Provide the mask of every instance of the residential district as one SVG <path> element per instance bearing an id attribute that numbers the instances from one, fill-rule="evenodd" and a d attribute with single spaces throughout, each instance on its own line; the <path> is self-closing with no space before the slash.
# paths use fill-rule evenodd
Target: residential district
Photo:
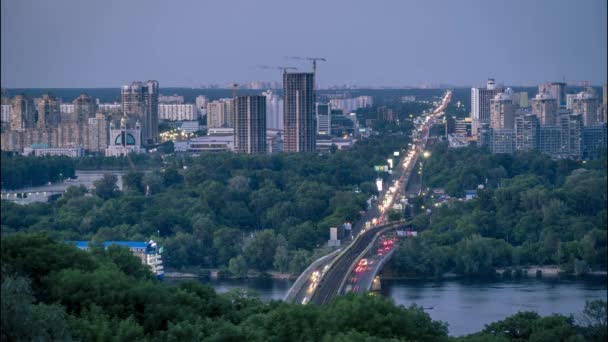
<path id="1" fill-rule="evenodd" d="M 12 97 L 2 96 L 2 150 L 26 154 L 82 156 L 87 153 L 117 156 L 154 150 L 162 141 L 173 140 L 175 152 L 231 151 L 241 153 L 260 153 L 328 151 L 333 144 L 337 149 L 348 148 L 361 136 L 372 134 L 370 126 L 358 123 L 354 110 L 373 106 L 373 97 L 324 96 L 324 102 L 318 102 L 314 73 L 284 71 L 282 96 L 270 89 L 259 95 L 239 96 L 236 83 L 231 97 L 211 100 L 205 95 L 196 96 L 195 103 L 185 103 L 182 95 L 162 95 L 157 81 L 134 82 L 121 88 L 121 103 L 104 103 L 84 93 L 67 103 L 49 93 L 35 99 L 21 93 Z M 445 119 L 445 133 L 451 147 L 467 146 L 472 143 L 487 147 L 494 153 L 512 153 L 517 150 L 538 150 L 556 158 L 589 159 L 597 158 L 606 147 L 607 88 L 604 84 L 601 99 L 591 86 L 577 93 L 568 93 L 567 83 L 549 82 L 538 86 L 538 93 L 530 99 L 528 92 L 516 92 L 489 79 L 485 87 L 471 87 L 471 105 L 469 117 L 458 118 L 448 114 Z M 394 120 L 393 110 L 380 107 L 377 112 L 381 119 Z M 171 123 L 175 129 L 158 133 L 161 122 Z M 415 96 L 404 96 L 401 101 L 415 101 Z"/>

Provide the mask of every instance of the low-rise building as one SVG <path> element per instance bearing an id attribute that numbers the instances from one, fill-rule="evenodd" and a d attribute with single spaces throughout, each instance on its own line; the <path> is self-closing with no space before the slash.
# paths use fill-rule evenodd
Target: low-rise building
<path id="1" fill-rule="evenodd" d="M 53 148 L 42 146 L 33 145 L 33 146 L 24 148 L 23 155 L 46 156 L 59 156 L 78 157 L 82 157 L 85 153 L 84 148 L 80 147 Z"/>

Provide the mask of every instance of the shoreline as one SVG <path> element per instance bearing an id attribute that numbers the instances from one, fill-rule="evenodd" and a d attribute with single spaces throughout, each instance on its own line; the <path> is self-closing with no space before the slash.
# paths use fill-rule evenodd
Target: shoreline
<path id="1" fill-rule="evenodd" d="M 539 278 L 544 279 L 567 278 L 585 278 L 608 277 L 608 271 L 591 271 L 581 275 L 568 274 L 564 274 L 558 266 L 554 265 L 548 265 L 546 266 L 532 266 L 517 268 L 497 269 L 495 275 L 488 275 L 470 276 L 451 273 L 446 273 L 438 277 L 431 276 L 419 277 L 414 277 L 386 274 L 379 274 L 380 280 L 444 280 L 470 278 L 486 278 L 490 277 L 499 279 Z M 203 278 L 216 280 L 221 279 L 223 280 L 228 279 L 232 280 L 243 279 L 263 279 L 265 278 L 279 280 L 296 280 L 299 276 L 290 273 L 274 271 L 263 272 L 252 270 L 249 271 L 246 277 L 237 277 L 226 274 L 221 274 L 220 269 L 209 269 L 204 270 L 185 272 L 171 270 L 165 273 L 165 278 L 176 279 L 199 279 Z M 512 274 L 508 277 L 502 276 L 506 270 L 510 270 Z M 514 274 L 518 270 L 522 271 L 520 275 Z"/>

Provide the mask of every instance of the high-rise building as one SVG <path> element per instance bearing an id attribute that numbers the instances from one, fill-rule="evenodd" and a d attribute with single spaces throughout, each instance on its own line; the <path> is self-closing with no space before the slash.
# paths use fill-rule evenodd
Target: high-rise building
<path id="1" fill-rule="evenodd" d="M 314 88 L 314 73 L 283 73 L 284 100 L 284 152 L 314 152 L 316 149 L 316 129 L 315 110 L 316 94 Z"/>
<path id="2" fill-rule="evenodd" d="M 61 121 L 60 114 L 60 100 L 48 94 L 44 94 L 37 106 L 38 112 L 37 128 L 48 128 L 57 127 Z"/>
<path id="3" fill-rule="evenodd" d="M 521 108 L 525 108 L 529 107 L 528 93 L 526 92 L 514 92 L 511 96 L 513 104 L 517 107 Z"/>
<path id="4" fill-rule="evenodd" d="M 198 116 L 198 112 L 194 104 L 165 103 L 159 103 L 158 107 L 159 115 L 159 120 L 180 121 L 189 121 L 196 120 Z"/>
<path id="5" fill-rule="evenodd" d="M 583 119 L 581 114 L 566 114 L 568 115 L 563 115 L 559 118 L 559 122 L 561 130 L 561 157 L 579 159 L 582 157 L 582 150 L 583 146 L 582 141 L 582 137 Z"/>
<path id="6" fill-rule="evenodd" d="M 490 112 L 491 114 L 490 119 L 491 127 L 494 129 L 510 128 L 514 128 L 514 122 L 515 110 L 514 106 L 512 102 L 511 94 L 511 90 L 507 89 L 504 93 L 500 93 L 496 94 L 494 98 L 490 100 Z"/>
<path id="7" fill-rule="evenodd" d="M 206 111 L 208 100 L 207 96 L 201 95 L 200 95 L 196 97 L 195 102 L 198 112 L 199 115 L 202 119 L 203 115 L 206 115 Z"/>
<path id="8" fill-rule="evenodd" d="M 169 104 L 183 104 L 184 102 L 184 96 L 178 95 L 177 94 L 171 95 L 164 95 L 160 94 L 158 98 L 158 102 L 160 103 Z"/>
<path id="9" fill-rule="evenodd" d="M 1 121 L 6 123 L 10 123 L 12 114 L 12 103 L 11 105 L 9 100 L 9 103 L 5 104 L 4 102 L 1 106 Z"/>
<path id="10" fill-rule="evenodd" d="M 316 103 L 317 127 L 317 134 L 322 135 L 330 135 L 331 131 L 331 112 L 329 104 L 325 103 Z"/>
<path id="11" fill-rule="evenodd" d="M 109 140 L 109 124 L 107 119 L 104 114 L 100 113 L 96 113 L 95 117 L 88 119 L 88 139 L 86 149 L 90 152 L 100 153 L 104 153 L 108 146 Z"/>
<path id="12" fill-rule="evenodd" d="M 486 88 L 471 88 L 471 107 L 472 129 L 473 137 L 477 137 L 478 131 L 482 123 L 490 123 L 491 112 L 490 109 L 490 102 L 498 92 L 502 92 L 502 87 L 496 85 L 494 79 L 488 79 L 486 86 Z"/>
<path id="13" fill-rule="evenodd" d="M 514 152 L 515 148 L 515 130 L 510 128 L 494 129 L 490 128 L 491 134 L 491 149 L 492 153 L 501 153 L 510 154 Z"/>
<path id="14" fill-rule="evenodd" d="M 539 88 L 539 93 L 544 93 L 548 94 L 551 98 L 555 99 L 558 107 L 562 107 L 566 105 L 566 95 L 565 93 L 566 83 L 558 82 L 547 82 L 547 83 L 539 85 L 538 90 Z"/>
<path id="15" fill-rule="evenodd" d="M 97 105 L 95 101 L 88 95 L 83 93 L 77 98 L 73 102 L 74 107 L 74 111 L 72 116 L 70 122 L 84 123 L 88 121 L 89 118 L 95 117 L 96 109 Z"/>
<path id="16" fill-rule="evenodd" d="M 284 105 L 283 99 L 271 90 L 267 90 L 261 94 L 266 97 L 266 108 L 267 112 L 266 116 L 267 124 L 267 129 L 271 129 L 284 130 L 284 123 L 283 121 L 284 117 L 283 113 Z"/>
<path id="17" fill-rule="evenodd" d="M 539 130 L 538 150 L 553 157 L 558 157 L 561 152 L 561 128 L 558 126 L 541 126 Z"/>
<path id="18" fill-rule="evenodd" d="M 582 114 L 583 122 L 584 126 L 590 126 L 594 125 L 598 122 L 597 118 L 598 110 L 598 102 L 597 98 L 593 92 L 587 91 L 583 91 L 578 93 L 572 101 L 572 113 L 577 114 Z"/>
<path id="19" fill-rule="evenodd" d="M 122 99 L 122 112 L 129 117 L 131 122 L 136 121 L 141 122 L 142 140 L 146 145 L 155 144 L 158 140 L 158 108 L 159 86 L 158 81 L 149 81 L 145 82 L 134 82 L 130 85 L 124 85 L 121 91 Z"/>
<path id="20" fill-rule="evenodd" d="M 234 106 L 233 99 L 219 99 L 221 100 L 212 101 L 207 103 L 207 128 L 228 128 L 233 127 L 233 118 Z"/>
<path id="21" fill-rule="evenodd" d="M 583 141 L 583 159 L 596 159 L 600 157 L 603 153 L 606 153 L 607 147 L 607 123 L 597 123 L 597 124 L 590 126 L 583 127 L 582 137 Z"/>
<path id="22" fill-rule="evenodd" d="M 540 92 L 532 101 L 532 112 L 538 117 L 540 125 L 543 126 L 547 125 L 551 126 L 556 124 L 557 112 L 557 108 L 558 108 L 556 99 L 549 94 L 544 92 Z"/>
<path id="23" fill-rule="evenodd" d="M 378 117 L 379 120 L 388 121 L 392 122 L 397 120 L 397 117 L 395 111 L 391 108 L 384 106 L 377 107 Z"/>
<path id="24" fill-rule="evenodd" d="M 527 114 L 519 116 L 515 119 L 515 146 L 516 150 L 529 150 L 538 149 L 539 145 L 539 133 L 540 128 L 539 121 L 537 116 L 533 114 Z"/>
<path id="25" fill-rule="evenodd" d="M 235 100 L 234 135 L 234 144 L 235 152 L 251 154 L 266 153 L 267 140 L 266 137 L 266 98 L 263 96 L 237 96 Z"/>
<path id="26" fill-rule="evenodd" d="M 35 127 L 35 113 L 34 104 L 32 99 L 25 95 L 18 95 L 13 98 L 12 102 L 11 125 L 10 124 L 11 130 L 19 131 L 23 131 Z"/>

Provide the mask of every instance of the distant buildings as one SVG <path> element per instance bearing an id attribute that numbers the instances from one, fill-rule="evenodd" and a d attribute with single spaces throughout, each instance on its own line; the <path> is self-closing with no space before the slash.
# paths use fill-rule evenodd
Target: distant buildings
<path id="1" fill-rule="evenodd" d="M 198 111 L 195 105 L 193 104 L 167 103 L 159 103 L 158 106 L 159 120 L 176 121 L 192 121 L 198 119 Z"/>
<path id="2" fill-rule="evenodd" d="M 578 114 L 582 114 L 583 118 L 583 122 L 585 126 L 590 126 L 598 123 L 598 109 L 599 109 L 597 97 L 590 91 L 584 91 L 577 94 L 572 100 L 572 113 Z"/>
<path id="3" fill-rule="evenodd" d="M 221 100 L 212 101 L 207 103 L 207 128 L 222 128 L 233 127 L 233 111 L 234 113 L 233 100 L 231 99 L 219 99 Z"/>
<path id="4" fill-rule="evenodd" d="M 129 121 L 125 114 L 120 121 L 120 127 L 116 130 L 112 123 L 109 134 L 110 141 L 105 151 L 105 156 L 125 156 L 131 153 L 141 153 L 145 151 L 142 148 L 142 135 L 143 135 L 139 121 L 136 122 L 134 126 L 130 127 Z"/>
<path id="5" fill-rule="evenodd" d="M 316 132 L 317 128 L 315 114 L 315 110 L 316 96 L 314 88 L 314 73 L 289 73 L 285 72 L 283 75 L 284 95 L 284 152 L 314 152 L 316 149 Z"/>
<path id="6" fill-rule="evenodd" d="M 317 133 L 317 134 L 322 135 L 331 135 L 331 111 L 329 103 L 317 103 L 316 106 Z"/>
<path id="7" fill-rule="evenodd" d="M 549 83 L 542 84 L 538 86 L 539 93 L 544 93 L 548 94 L 551 98 L 555 99 L 558 107 L 566 106 L 566 95 L 565 93 L 566 83 L 558 82 L 547 82 Z"/>
<path id="8" fill-rule="evenodd" d="M 355 111 L 360 108 L 365 108 L 373 106 L 373 98 L 370 96 L 359 96 L 352 98 L 338 98 L 330 99 L 329 105 L 330 103 L 331 108 L 336 109 L 340 109 L 346 112 L 351 112 Z"/>
<path id="9" fill-rule="evenodd" d="M 502 87 L 496 85 L 494 79 L 488 79 L 486 86 L 486 88 L 471 88 L 471 107 L 472 129 L 472 133 L 473 137 L 477 137 L 479 129 L 483 123 L 490 123 L 491 119 L 490 120 L 491 115 L 490 102 L 498 93 L 502 92 Z"/>
<path id="10" fill-rule="evenodd" d="M 74 158 L 77 157 L 81 157 L 85 155 L 85 150 L 81 147 L 50 148 L 43 146 L 35 146 L 29 147 L 24 148 L 23 155 L 46 156 L 66 156 Z"/>
<path id="11" fill-rule="evenodd" d="M 12 103 L 10 129 L 14 131 L 23 131 L 27 129 L 35 128 L 35 113 L 34 104 L 32 99 L 24 95 L 18 95 L 13 98 Z"/>
<path id="12" fill-rule="evenodd" d="M 514 128 L 515 106 L 513 105 L 511 95 L 512 93 L 510 89 L 507 89 L 507 91 L 496 94 L 493 99 L 490 100 L 490 126 L 494 129 L 510 128 Z"/>
<path id="13" fill-rule="evenodd" d="M 538 150 L 555 158 L 589 159 L 597 158 L 606 152 L 606 125 L 603 107 L 599 102 L 592 87 L 577 94 L 565 94 L 566 83 L 551 82 L 539 86 L 539 92 L 531 101 L 531 113 L 522 102 L 522 93 L 518 94 L 519 99 L 515 100 L 510 90 L 496 94 L 490 101 L 490 125 L 484 120 L 484 102 L 490 90 L 497 88 L 490 81 L 486 89 L 472 88 L 472 120 L 478 115 L 480 124 L 476 137 L 478 146 L 485 146 L 495 153 L 511 153 L 518 150 Z M 458 135 L 449 133 L 454 132 L 455 120 L 447 118 L 446 131 L 450 145 L 458 146 Z"/>
<path id="14" fill-rule="evenodd" d="M 268 129 L 273 129 L 284 130 L 284 115 L 283 111 L 284 107 L 284 100 L 271 90 L 267 90 L 261 94 L 266 97 L 266 125 Z"/>
<path id="15" fill-rule="evenodd" d="M 81 95 L 72 105 L 74 109 L 71 113 L 60 113 L 60 100 L 46 93 L 38 102 L 37 111 L 33 111 L 32 107 L 33 101 L 25 96 L 20 95 L 13 98 L 11 123 L 2 129 L 2 151 L 9 151 L 22 152 L 27 148 L 38 146 L 51 149 L 74 148 L 79 147 L 92 152 L 102 152 L 107 146 L 107 138 L 103 139 L 104 134 L 107 134 L 107 122 L 103 114 L 98 114 L 104 124 L 89 125 L 92 118 L 88 118 L 90 111 L 94 106 L 88 100 L 86 95 Z M 29 151 L 35 154 L 44 153 L 41 151 Z M 36 112 L 39 117 L 35 120 Z M 96 141 L 94 136 L 99 136 Z"/>
<path id="16" fill-rule="evenodd" d="M 532 111 L 538 118 L 541 125 L 556 125 L 557 111 L 558 108 L 556 99 L 552 97 L 547 93 L 541 91 L 532 101 Z"/>
<path id="17" fill-rule="evenodd" d="M 160 94 L 158 98 L 158 103 L 161 104 L 183 104 L 184 102 L 184 97 L 180 95 L 175 94 L 173 95 L 166 95 Z"/>
<path id="18" fill-rule="evenodd" d="M 129 119 L 131 123 L 138 121 L 141 123 L 142 133 L 142 140 L 145 145 L 150 145 L 158 142 L 159 135 L 158 132 L 158 121 L 159 123 L 158 109 L 159 85 L 157 81 L 148 81 L 146 82 L 134 82 L 130 85 L 123 86 L 121 90 L 122 106 L 122 111 Z"/>
<path id="19" fill-rule="evenodd" d="M 257 154 L 266 152 L 266 98 L 263 96 L 237 96 L 235 100 L 234 133 L 234 148 L 237 153 Z"/>
<path id="20" fill-rule="evenodd" d="M 66 114 L 70 114 L 67 121 L 77 123 L 86 123 L 89 118 L 95 117 L 97 110 L 97 104 L 91 97 L 86 94 L 82 94 L 73 101 L 72 105 L 71 112 L 66 112 Z"/>

